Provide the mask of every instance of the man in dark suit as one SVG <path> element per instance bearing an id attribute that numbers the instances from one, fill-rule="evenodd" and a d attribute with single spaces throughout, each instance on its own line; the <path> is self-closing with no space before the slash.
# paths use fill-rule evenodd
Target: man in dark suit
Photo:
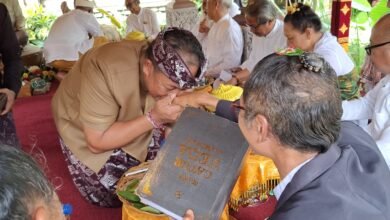
<path id="1" fill-rule="evenodd" d="M 274 193 L 278 201 L 275 211 L 269 219 L 276 220 L 295 219 L 306 219 L 327 220 L 332 219 L 355 220 L 364 220 L 368 219 L 383 220 L 390 219 L 390 172 L 377 146 L 370 136 L 359 127 L 349 122 L 340 122 L 342 111 L 340 93 L 338 89 L 337 76 L 327 62 L 317 55 L 312 53 L 306 53 L 295 55 L 288 52 L 278 55 L 274 54 L 267 57 L 258 63 L 245 86 L 238 117 L 239 125 L 242 132 L 253 150 L 257 153 L 272 158 L 280 174 L 281 182 L 274 189 Z M 184 219 L 192 219 L 194 214 L 188 211 Z M 258 219 L 255 215 L 245 220 Z"/>

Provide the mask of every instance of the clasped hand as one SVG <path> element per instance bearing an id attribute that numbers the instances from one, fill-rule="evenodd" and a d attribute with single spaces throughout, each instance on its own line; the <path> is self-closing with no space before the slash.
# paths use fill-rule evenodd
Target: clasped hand
<path id="1" fill-rule="evenodd" d="M 183 107 L 177 104 L 173 103 L 173 101 L 176 97 L 176 93 L 172 93 L 156 101 L 155 105 L 152 110 L 152 114 L 154 118 L 158 123 L 163 124 L 167 124 L 175 122 L 180 115 L 184 109 Z"/>
<path id="2" fill-rule="evenodd" d="M 2 88 L 1 90 L 0 88 L 0 93 L 2 93 L 6 94 L 7 98 L 6 104 L 4 109 L 0 109 L 0 115 L 4 115 L 8 113 L 11 110 L 15 100 L 16 95 L 15 92 L 6 88 Z"/>

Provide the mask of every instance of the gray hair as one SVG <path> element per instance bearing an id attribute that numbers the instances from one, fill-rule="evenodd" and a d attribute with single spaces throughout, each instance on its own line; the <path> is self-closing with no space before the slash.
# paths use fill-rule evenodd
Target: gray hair
<path id="1" fill-rule="evenodd" d="M 281 145 L 289 147 L 302 152 L 324 152 L 337 140 L 340 128 L 340 120 L 342 112 L 341 103 L 341 96 L 338 88 L 337 77 L 334 71 L 324 59 L 313 53 L 305 53 L 305 65 L 301 63 L 300 56 L 284 56 L 272 54 L 260 61 L 254 69 L 249 79 L 245 85 L 243 97 L 246 109 L 244 115 L 246 123 L 249 123 L 256 115 L 260 114 L 267 118 L 270 125 L 271 133 L 276 136 Z M 318 71 L 313 71 L 307 68 L 307 63 L 315 66 Z"/>
<path id="2" fill-rule="evenodd" d="M 29 207 L 38 201 L 42 201 L 49 205 L 53 198 L 54 194 L 54 189 L 37 163 L 27 154 L 16 148 L 3 145 L 0 145 L 0 220 L 22 220 L 31 219 L 31 213 L 29 213 Z"/>
<path id="3" fill-rule="evenodd" d="M 268 22 L 268 21 L 272 21 L 276 19 L 278 15 L 277 11 L 273 3 L 268 0 L 257 0 L 259 1 L 255 1 L 255 3 L 248 5 L 248 6 L 245 11 L 246 15 L 247 15 L 251 17 L 256 18 L 258 24 L 264 24 Z"/>

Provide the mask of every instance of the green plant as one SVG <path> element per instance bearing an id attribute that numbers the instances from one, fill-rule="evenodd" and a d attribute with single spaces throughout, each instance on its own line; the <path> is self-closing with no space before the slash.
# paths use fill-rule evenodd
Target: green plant
<path id="1" fill-rule="evenodd" d="M 26 9 L 26 21 L 27 31 L 29 38 L 29 42 L 40 47 L 42 47 L 45 39 L 46 39 L 49 33 L 51 27 L 53 23 L 56 19 L 56 16 L 46 12 L 42 5 L 34 5 L 33 7 Z"/>
<path id="2" fill-rule="evenodd" d="M 373 7 L 369 4 L 367 0 L 352 0 L 352 6 L 351 19 L 350 30 L 349 53 L 354 61 L 357 69 L 359 72 L 364 62 L 365 54 L 364 48 L 369 42 L 370 31 L 377 21 L 385 14 L 390 12 L 390 10 L 387 6 L 387 0 L 381 0 Z"/>

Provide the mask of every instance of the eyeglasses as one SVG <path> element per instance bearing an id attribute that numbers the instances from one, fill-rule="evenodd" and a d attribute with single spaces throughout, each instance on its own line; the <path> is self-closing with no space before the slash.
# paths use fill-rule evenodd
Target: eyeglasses
<path id="1" fill-rule="evenodd" d="M 258 24 L 258 23 L 254 25 L 250 24 L 247 24 L 247 26 L 254 30 L 256 30 L 258 27 L 262 25 L 263 24 Z"/>
<path id="2" fill-rule="evenodd" d="M 370 45 L 366 47 L 365 46 L 365 50 L 367 54 L 367 55 L 371 55 L 371 50 L 375 48 L 383 46 L 390 43 L 390 41 L 389 41 L 387 42 L 386 42 L 374 45 Z"/>
<path id="3" fill-rule="evenodd" d="M 247 109 L 245 107 L 238 104 L 233 103 L 232 106 L 234 108 L 238 110 L 240 110 L 244 111 Z"/>

